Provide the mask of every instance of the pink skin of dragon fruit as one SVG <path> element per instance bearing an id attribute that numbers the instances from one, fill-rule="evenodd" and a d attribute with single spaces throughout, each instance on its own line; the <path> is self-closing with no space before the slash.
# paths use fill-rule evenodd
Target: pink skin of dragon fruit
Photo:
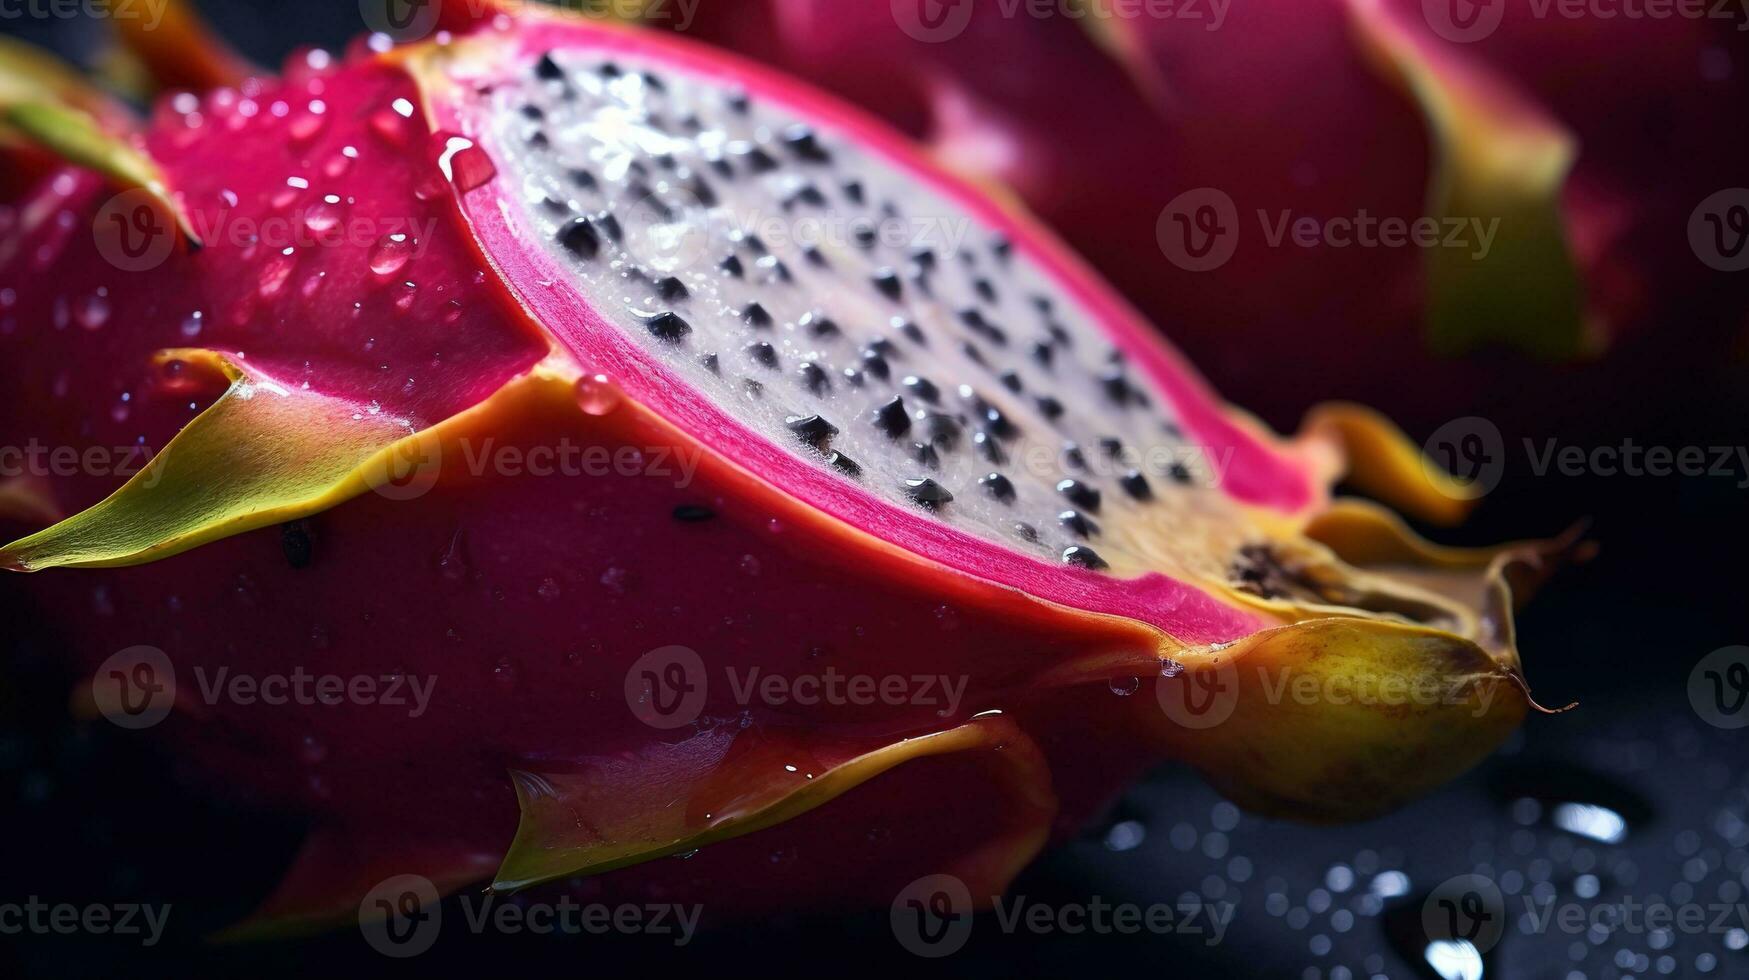
<path id="1" fill-rule="evenodd" d="M 114 189 L 89 170 L 63 168 L 7 212 L 4 422 L 17 445 L 163 450 L 143 473 L 87 466 L 26 485 L 35 507 L 7 509 L 9 581 L 86 672 L 141 644 L 165 650 L 180 682 L 160 734 L 219 791 L 307 817 L 311 842 L 248 930 L 317 928 L 358 916 L 360 898 L 385 877 L 418 873 L 446 891 L 489 880 L 504 891 L 554 881 L 628 897 L 688 895 L 716 916 L 884 904 L 919 875 L 955 873 L 986 903 L 1045 845 L 1073 831 L 1143 768 L 1168 755 L 1188 760 L 1248 805 L 1310 819 L 1350 818 L 1399 803 L 1476 761 L 1502 739 L 1529 707 L 1508 621 L 1513 594 L 1547 571 L 1558 546 L 1460 552 L 1421 544 L 1379 507 L 1330 499 L 1340 471 L 1434 518 L 1461 513 L 1463 496 L 1364 411 L 1335 409 L 1286 442 L 1230 409 L 1095 274 L 1030 220 L 932 166 L 894 132 L 793 81 L 688 42 L 527 12 L 436 43 L 294 61 L 283 77 L 161 100 L 141 138 L 189 232 L 162 221 L 163 249 L 148 267 L 110 221 Z M 963 245 L 897 273 L 859 235 L 823 257 L 731 237 L 727 256 L 669 271 L 631 251 L 650 208 L 691 213 L 708 198 L 785 210 L 811 187 L 853 215 L 913 209 L 963 223 Z M 424 699 L 399 713 L 365 701 L 270 706 L 207 693 L 212 678 L 297 673 L 378 679 Z M 793 681 L 821 675 L 940 680 L 933 696 L 867 703 L 771 701 L 736 693 L 719 668 Z M 1384 674 L 1462 694 L 1432 705 L 1269 704 L 1266 670 L 1348 681 Z M 1221 463 L 1209 478 L 1090 469 L 1094 440 L 1060 443 L 1089 424 L 1199 451 Z M 1233 684 L 1232 719 L 1201 732 L 1163 706 L 1209 677 Z M 626 464 L 575 479 L 489 463 L 577 445 Z M 677 724 L 652 699 L 675 665 L 710 679 Z M 822 329 L 826 304 L 893 312 L 890 324 L 839 314 L 854 342 Z M 587 180 L 550 161 L 580 145 L 599 151 Z M 962 387 L 964 432 L 926 407 Z M 1014 464 L 1023 431 L 1052 445 L 1043 464 Z M 798 357 L 832 363 L 834 382 L 818 386 Z M 778 322 L 759 324 L 740 300 L 756 295 Z M 1019 339 L 1019 290 L 1040 322 Z M 901 389 L 915 415 L 873 397 Z"/>

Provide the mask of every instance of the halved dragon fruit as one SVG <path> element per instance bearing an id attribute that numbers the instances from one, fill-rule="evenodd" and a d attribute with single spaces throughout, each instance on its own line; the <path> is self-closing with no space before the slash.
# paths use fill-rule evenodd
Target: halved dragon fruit
<path id="1" fill-rule="evenodd" d="M 921 874 L 956 873 L 986 902 L 1047 842 L 1073 830 L 1143 768 L 1169 755 L 1198 766 L 1240 802 L 1313 820 L 1359 816 L 1398 804 L 1473 764 L 1508 734 L 1529 705 L 1511 635 L 1510 603 L 1564 546 L 1459 551 L 1422 544 L 1380 506 L 1329 497 L 1339 475 L 1432 520 L 1460 517 L 1467 497 L 1373 414 L 1335 406 L 1286 443 L 1226 407 L 1096 276 L 1023 215 L 934 168 L 880 125 L 783 77 L 668 37 L 527 10 L 397 49 L 372 41 L 342 59 L 300 55 L 283 76 L 167 98 L 139 132 L 121 132 L 27 84 L 10 87 L 6 126 L 72 161 L 4 213 L 0 420 L 16 445 L 164 448 L 137 475 L 89 465 L 13 479 L 0 498 L 27 535 L 0 551 L 15 580 L 85 670 L 142 643 L 162 649 L 179 682 L 163 732 L 230 793 L 309 816 L 312 841 L 253 927 L 309 927 L 352 918 L 370 887 L 393 874 L 509 889 L 597 874 L 615 894 L 687 894 L 728 915 L 785 907 L 884 904 Z M 424 690 L 416 712 L 349 695 L 268 707 L 223 685 L 303 672 Z"/>

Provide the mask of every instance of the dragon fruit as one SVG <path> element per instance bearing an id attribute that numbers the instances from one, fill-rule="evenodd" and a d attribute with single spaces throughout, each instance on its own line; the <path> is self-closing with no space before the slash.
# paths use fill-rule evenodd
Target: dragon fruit
<path id="1" fill-rule="evenodd" d="M 1694 374 L 1741 362 L 1748 300 L 1741 277 L 1721 275 L 1687 245 L 1688 226 L 1711 196 L 1740 185 L 1749 160 L 1749 138 L 1725 121 L 1744 100 L 1748 58 L 1738 17 L 1607 17 L 1518 3 L 1478 11 L 1428 0 L 1315 0 L 1294 4 L 1087 5 L 1081 17 L 1057 7 L 996 2 L 843 4 L 827 0 L 704 1 L 689 21 L 655 4 L 649 20 L 749 54 L 846 96 L 920 138 L 947 167 L 1010 187 L 1246 406 L 1285 425 L 1317 394 L 1294 382 L 1315 370 L 1322 391 L 1382 406 L 1414 431 L 1477 413 L 1536 432 L 1615 432 L 1636 422 L 1637 403 L 1614 398 L 1617 389 L 1691 391 Z M 1465 232 L 1465 248 L 1366 247 L 1337 241 L 1306 248 L 1271 233 L 1285 214 L 1290 220 L 1460 218 L 1500 222 L 1480 259 L 1481 230 Z M 1226 196 L 1238 225 L 1228 260 L 1213 267 L 1168 262 L 1157 223 L 1182 195 L 1205 187 Z"/>
<path id="2" fill-rule="evenodd" d="M 22 536 L 0 551 L 12 588 L 92 679 L 80 704 L 113 713 L 162 694 L 160 735 L 220 792 L 307 818 L 308 845 L 242 934 L 323 927 L 373 912 L 359 899 L 395 875 L 509 890 L 553 882 L 626 896 L 688 895 L 719 915 L 887 903 L 919 875 L 953 873 L 986 903 L 1044 846 L 1077 828 L 1147 765 L 1179 758 L 1249 807 L 1310 820 L 1350 819 L 1400 804 L 1468 767 L 1496 746 L 1532 706 L 1512 638 L 1511 606 L 1574 546 L 1568 541 L 1463 552 L 1422 543 L 1382 505 L 1330 496 L 1338 477 L 1428 520 L 1457 520 L 1474 493 L 1433 468 L 1380 417 L 1352 405 L 1323 408 L 1289 441 L 1230 409 L 1097 276 L 1025 215 L 940 170 L 884 126 L 787 78 L 687 41 L 529 9 L 474 22 L 445 9 L 453 32 L 397 48 L 376 37 L 340 57 L 300 53 L 280 76 L 165 97 L 146 124 L 123 124 L 26 82 L 4 106 L 7 131 L 66 160 L 3 213 L 0 416 L 10 445 L 42 450 L 0 492 L 1 517 Z M 1333 697 L 1394 688 L 1423 698 Z"/>

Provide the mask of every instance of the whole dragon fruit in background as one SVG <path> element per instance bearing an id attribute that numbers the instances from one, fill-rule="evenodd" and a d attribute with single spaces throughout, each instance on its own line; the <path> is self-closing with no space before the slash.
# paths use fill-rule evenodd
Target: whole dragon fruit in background
<path id="1" fill-rule="evenodd" d="M 1161 5 L 958 0 L 849 4 L 826 0 L 703 1 L 689 21 L 671 4 L 652 4 L 649 21 L 754 55 L 852 98 L 919 138 L 950 168 L 1011 187 L 1237 398 L 1279 425 L 1292 422 L 1314 398 L 1334 394 L 1380 405 L 1416 429 L 1475 413 L 1545 431 L 1613 431 L 1644 423 L 1643 398 L 1619 399 L 1621 388 L 1693 391 L 1695 371 L 1742 370 L 1749 317 L 1749 280 L 1706 263 L 1707 241 L 1691 242 L 1691 223 L 1738 212 L 1749 196 L 1717 203 L 1749 173 L 1749 132 L 1729 122 L 1749 97 L 1749 42 L 1740 13 L 1602 16 L 1563 5 L 1396 0 L 1317 0 L 1288 4 L 1241 0 Z M 1231 251 L 1225 262 L 1187 262 L 1174 220 L 1193 218 L 1214 200 L 1230 206 L 1215 224 Z M 1439 220 L 1438 247 L 1363 243 L 1364 223 L 1426 217 Z M 1309 244 L 1296 244 L 1294 222 L 1317 223 Z"/>
<path id="2" fill-rule="evenodd" d="M 719 914 L 886 903 L 912 878 L 952 872 L 984 903 L 1045 845 L 1074 829 L 1147 765 L 1168 757 L 1191 762 L 1240 802 L 1282 816 L 1341 820 L 1395 806 L 1471 765 L 1501 741 L 1528 709 L 1509 610 L 1566 546 L 1460 551 L 1423 544 L 1381 506 L 1329 496 L 1339 475 L 1427 519 L 1456 520 L 1467 496 L 1370 412 L 1328 407 L 1288 442 L 1231 410 L 1089 269 L 1025 216 L 939 170 L 888 129 L 791 80 L 684 40 L 531 10 L 474 21 L 459 4 L 429 42 L 295 56 L 281 78 L 235 78 L 180 31 L 147 40 L 146 58 L 233 82 L 165 97 L 138 123 L 40 61 L 9 58 L 0 134 L 65 162 L 1 212 L 0 425 L 8 445 L 44 450 L 1 488 L 9 588 L 87 673 L 98 705 L 171 691 L 161 733 L 223 792 L 307 817 L 310 842 L 250 928 L 310 928 L 353 918 L 371 886 L 395 874 L 512 889 L 558 880 L 626 896 L 684 896 Z M 273 706 L 237 694 L 227 678 L 343 677 L 369 686 Z M 1282 697 L 1285 680 L 1327 689 L 1416 691 L 1412 699 Z"/>

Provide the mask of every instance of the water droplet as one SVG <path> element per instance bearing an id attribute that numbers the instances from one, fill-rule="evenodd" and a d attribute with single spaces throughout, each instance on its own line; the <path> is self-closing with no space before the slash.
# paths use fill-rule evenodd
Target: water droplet
<path id="1" fill-rule="evenodd" d="M 471 140 L 461 136 L 440 134 L 436 137 L 442 145 L 436 163 L 443 174 L 459 191 L 466 193 L 486 183 L 496 176 L 495 166 L 485 151 Z"/>
<path id="2" fill-rule="evenodd" d="M 101 290 L 81 298 L 74 306 L 73 315 L 79 324 L 87 330 L 97 330 L 107 322 L 110 314 L 110 304 L 105 292 Z"/>
<path id="3" fill-rule="evenodd" d="M 202 331 L 203 312 L 197 310 L 188 315 L 181 324 L 181 333 L 184 338 L 192 339 L 198 337 Z"/>
<path id="4" fill-rule="evenodd" d="M 301 740 L 298 751 L 298 755 L 301 761 L 309 765 L 318 764 L 326 759 L 328 752 L 327 747 L 313 735 L 306 735 Z"/>
<path id="5" fill-rule="evenodd" d="M 258 288 L 258 293 L 262 299 L 272 299 L 281 293 L 296 264 L 296 256 L 292 249 L 288 248 L 282 252 L 271 255 L 262 266 Z"/>
<path id="6" fill-rule="evenodd" d="M 603 587 L 612 595 L 624 595 L 627 589 L 628 573 L 623 568 L 614 567 L 606 570 L 602 575 L 600 581 Z"/>
<path id="7" fill-rule="evenodd" d="M 741 572 L 751 577 L 756 577 L 760 575 L 761 571 L 761 562 L 753 555 L 747 554 L 742 556 L 739 562 L 739 568 Z"/>
<path id="8" fill-rule="evenodd" d="M 617 385 L 607 376 L 603 374 L 585 375 L 577 382 L 576 391 L 578 405 L 584 413 L 593 416 L 604 416 L 615 410 L 622 400 L 622 395 Z"/>
<path id="9" fill-rule="evenodd" d="M 1108 685 L 1113 694 L 1120 696 L 1128 696 L 1133 694 L 1140 688 L 1140 679 L 1136 677 L 1114 678 L 1110 680 Z"/>
<path id="10" fill-rule="evenodd" d="M 561 596 L 561 588 L 551 576 L 543 579 L 536 591 L 543 600 L 553 601 Z"/>
<path id="11" fill-rule="evenodd" d="M 377 243 L 369 259 L 369 265 L 373 273 L 381 277 L 387 278 L 395 275 L 406 266 L 411 257 L 415 244 L 409 236 L 403 233 L 397 233 L 386 236 Z"/>
<path id="12" fill-rule="evenodd" d="M 305 228 L 310 234 L 319 237 L 334 229 L 340 222 L 342 217 L 341 210 L 337 205 L 324 202 L 312 206 L 305 211 L 303 222 Z"/>

